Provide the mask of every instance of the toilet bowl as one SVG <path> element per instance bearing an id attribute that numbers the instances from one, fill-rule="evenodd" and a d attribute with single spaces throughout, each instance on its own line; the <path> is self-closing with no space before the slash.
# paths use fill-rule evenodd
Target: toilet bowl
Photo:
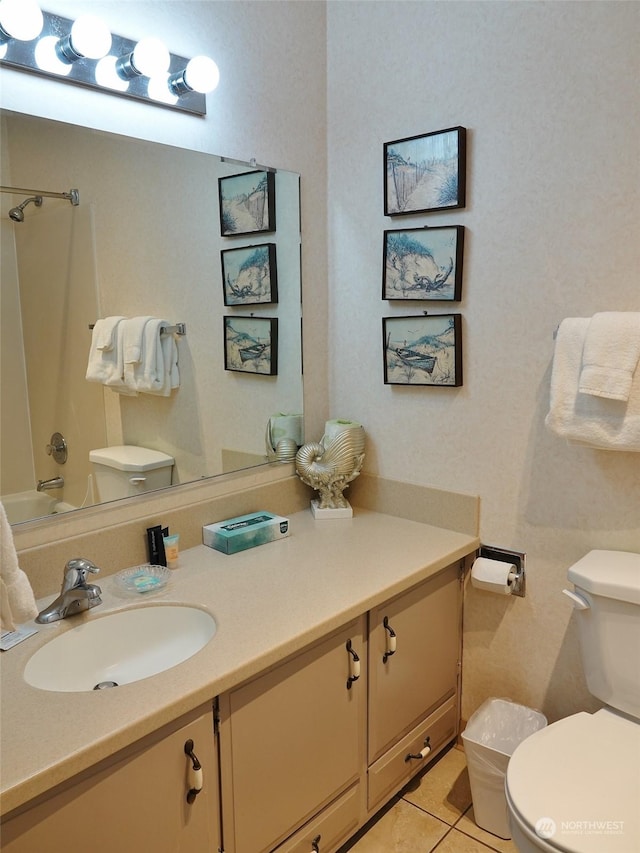
<path id="1" fill-rule="evenodd" d="M 583 666 L 590 691 L 609 706 L 594 713 L 580 712 L 548 726 L 523 741 L 512 754 L 507 770 L 505 790 L 512 838 L 520 853 L 632 853 L 640 848 L 640 555 L 627 552 L 592 551 L 570 569 L 567 577 L 574 583 L 574 592 L 566 591 L 576 608 Z"/>

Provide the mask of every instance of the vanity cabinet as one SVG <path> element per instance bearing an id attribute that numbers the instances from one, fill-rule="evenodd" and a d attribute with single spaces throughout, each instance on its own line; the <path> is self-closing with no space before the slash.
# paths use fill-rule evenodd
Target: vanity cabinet
<path id="1" fill-rule="evenodd" d="M 366 699 L 366 671 L 364 652 L 364 616 L 246 684 L 220 697 L 220 740 L 224 853 L 264 853 L 275 849 L 287 853 L 333 850 L 356 830 L 362 813 L 362 780 L 365 763 Z"/>
<path id="2" fill-rule="evenodd" d="M 212 710 L 201 709 L 147 738 L 99 765 L 31 806 L 28 810 L 4 822 L 0 829 L 3 853 L 109 853 L 138 850 L 156 853 L 208 853 L 220 848 L 219 785 Z M 193 740 L 193 750 L 203 769 L 203 788 L 191 803 L 187 802 L 190 780 L 189 768 L 192 762 L 185 752 L 185 742 Z"/>
<path id="3" fill-rule="evenodd" d="M 375 809 L 457 735 L 459 715 L 459 681 L 461 656 L 463 563 L 458 562 L 415 587 L 370 611 L 368 654 L 369 683 L 368 716 L 368 809 Z"/>

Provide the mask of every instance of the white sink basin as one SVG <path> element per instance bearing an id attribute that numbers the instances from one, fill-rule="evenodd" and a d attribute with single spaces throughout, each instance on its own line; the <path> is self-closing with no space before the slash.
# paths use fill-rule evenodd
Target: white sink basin
<path id="1" fill-rule="evenodd" d="M 188 659 L 205 646 L 213 637 L 216 631 L 215 619 L 205 611 L 193 607 L 176 605 L 147 606 L 114 612 L 71 628 L 42 647 L 29 659 L 24 672 L 25 681 L 33 687 L 58 692 L 78 692 L 117 686 L 137 681 L 164 671 Z"/>

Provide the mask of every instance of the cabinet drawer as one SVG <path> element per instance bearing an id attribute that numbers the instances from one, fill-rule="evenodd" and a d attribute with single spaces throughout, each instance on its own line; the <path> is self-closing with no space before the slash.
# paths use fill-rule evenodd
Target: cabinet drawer
<path id="1" fill-rule="evenodd" d="M 368 807 L 370 811 L 380 804 L 383 799 L 407 781 L 457 735 L 457 697 L 454 696 L 432 714 L 370 767 L 368 771 Z M 424 746 L 426 737 L 430 738 L 431 751 L 423 760 L 415 759 L 406 760 L 407 755 L 420 753 Z"/>
<path id="2" fill-rule="evenodd" d="M 360 820 L 360 785 L 356 784 L 321 812 L 318 816 L 303 827 L 290 838 L 276 849 L 275 853 L 329 853 L 334 850 L 348 838 L 358 827 Z"/>

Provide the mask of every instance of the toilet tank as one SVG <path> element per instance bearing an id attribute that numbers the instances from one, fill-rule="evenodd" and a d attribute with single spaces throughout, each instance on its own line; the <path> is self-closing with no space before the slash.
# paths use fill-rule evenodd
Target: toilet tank
<path id="1" fill-rule="evenodd" d="M 568 579 L 574 584 L 576 594 L 586 605 L 576 604 L 583 667 L 590 692 L 607 704 L 640 719 L 640 554 L 618 551 L 593 550 L 568 570 Z"/>
<path id="2" fill-rule="evenodd" d="M 95 497 L 98 503 L 136 495 L 171 485 L 174 458 L 165 453 L 140 446 L 121 445 L 91 450 L 89 456 L 94 477 Z"/>

